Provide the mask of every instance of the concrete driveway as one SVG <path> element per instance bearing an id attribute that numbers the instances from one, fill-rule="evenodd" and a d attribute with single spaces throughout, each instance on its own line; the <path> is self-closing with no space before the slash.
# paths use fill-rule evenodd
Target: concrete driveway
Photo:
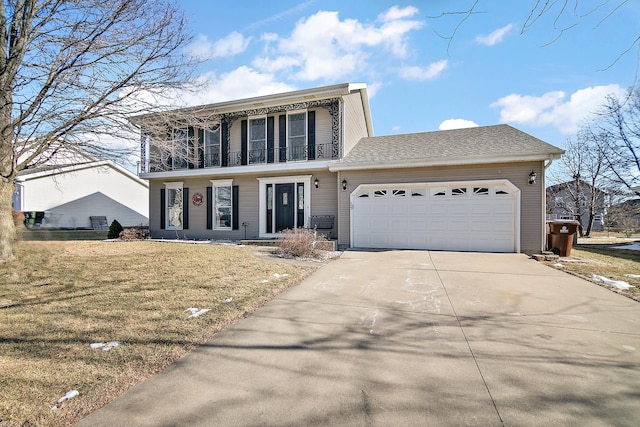
<path id="1" fill-rule="evenodd" d="M 322 425 L 387 426 L 411 425 L 432 426 L 608 425 L 637 426 L 640 419 L 640 304 L 596 285 L 542 265 L 522 255 L 408 251 L 348 252 L 246 319 L 234 325 L 158 375 L 142 383 L 80 422 L 81 426 L 147 425 L 152 426 L 270 425 L 287 426 Z"/>

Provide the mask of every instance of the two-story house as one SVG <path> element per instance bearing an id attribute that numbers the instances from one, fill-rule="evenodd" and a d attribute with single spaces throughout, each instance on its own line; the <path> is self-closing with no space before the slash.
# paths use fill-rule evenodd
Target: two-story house
<path id="1" fill-rule="evenodd" d="M 507 125 L 374 137 L 366 85 L 351 83 L 232 101 L 134 117 L 132 121 L 142 130 L 142 178 L 149 180 L 150 231 L 153 237 L 203 239 L 266 239 L 279 237 L 284 229 L 321 225 L 340 247 L 393 248 L 503 252 L 540 251 L 544 244 L 544 172 L 549 163 L 564 151 Z"/>
<path id="2" fill-rule="evenodd" d="M 588 236 L 590 231 L 602 231 L 604 227 L 605 199 L 606 193 L 598 188 L 593 186 L 582 180 L 573 180 L 549 186 L 547 189 L 547 219 L 565 219 L 578 220 Z"/>

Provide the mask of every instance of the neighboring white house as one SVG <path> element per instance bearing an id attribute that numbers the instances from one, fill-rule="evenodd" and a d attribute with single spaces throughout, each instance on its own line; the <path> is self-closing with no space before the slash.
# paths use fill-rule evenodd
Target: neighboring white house
<path id="1" fill-rule="evenodd" d="M 41 227 L 62 228 L 92 228 L 90 217 L 105 217 L 108 225 L 115 219 L 123 226 L 133 226 L 148 225 L 148 183 L 114 162 L 107 160 L 97 160 L 89 156 L 84 156 L 71 162 L 22 170 L 15 179 L 16 190 L 13 200 L 13 209 L 27 213 L 38 212 L 38 222 Z"/>

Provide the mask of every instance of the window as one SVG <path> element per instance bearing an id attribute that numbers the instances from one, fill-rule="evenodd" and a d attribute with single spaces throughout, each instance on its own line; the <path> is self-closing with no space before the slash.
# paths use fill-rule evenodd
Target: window
<path id="1" fill-rule="evenodd" d="M 459 187 L 461 188 L 453 188 L 451 191 L 452 196 L 466 195 L 467 193 L 467 188 L 463 187 Z"/>
<path id="2" fill-rule="evenodd" d="M 307 143 L 306 139 L 307 137 L 306 132 L 307 128 L 306 119 L 306 112 L 302 112 L 298 113 L 288 114 L 288 140 L 287 145 L 289 148 L 289 160 L 306 160 L 306 147 Z"/>
<path id="3" fill-rule="evenodd" d="M 173 130 L 171 145 L 171 150 L 170 163 L 168 166 L 172 169 L 186 169 L 188 164 L 189 142 L 189 133 L 187 128 L 178 128 Z"/>
<path id="4" fill-rule="evenodd" d="M 474 189 L 473 190 L 475 195 L 489 195 L 489 189 L 486 187 L 474 187 Z"/>
<path id="5" fill-rule="evenodd" d="M 406 195 L 406 191 L 404 190 L 392 190 L 392 196 L 395 197 L 405 197 Z"/>
<path id="6" fill-rule="evenodd" d="M 220 125 L 216 123 L 216 125 L 209 127 L 204 130 L 204 138 L 205 160 L 205 167 L 210 167 L 221 166 L 221 132 Z"/>
<path id="7" fill-rule="evenodd" d="M 171 230 L 183 230 L 183 184 L 181 183 L 166 183 L 165 186 L 166 193 L 165 224 L 166 229 Z"/>
<path id="8" fill-rule="evenodd" d="M 387 190 L 375 190 L 373 194 L 374 199 L 375 198 L 379 198 L 386 197 L 387 195 Z"/>
<path id="9" fill-rule="evenodd" d="M 266 117 L 249 119 L 249 129 L 248 152 L 248 164 L 265 163 L 266 144 L 266 133 L 267 129 L 266 122 Z"/>
<path id="10" fill-rule="evenodd" d="M 233 204 L 232 195 L 232 180 L 220 180 L 218 181 L 212 181 L 212 205 L 213 229 L 232 229 L 233 224 L 232 221 L 232 208 Z"/>

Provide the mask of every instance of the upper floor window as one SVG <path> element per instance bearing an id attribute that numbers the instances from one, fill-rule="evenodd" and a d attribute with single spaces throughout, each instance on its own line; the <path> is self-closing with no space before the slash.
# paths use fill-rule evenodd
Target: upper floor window
<path id="1" fill-rule="evenodd" d="M 189 149 L 190 145 L 189 140 L 189 130 L 186 128 L 175 128 L 173 131 L 169 149 L 170 153 L 169 162 L 169 169 L 185 169 L 188 167 L 189 153 Z"/>
<path id="2" fill-rule="evenodd" d="M 205 157 L 204 161 L 205 167 L 210 167 L 221 166 L 221 132 L 220 125 L 217 124 L 204 129 L 204 143 Z"/>
<path id="3" fill-rule="evenodd" d="M 249 119 L 248 157 L 248 164 L 264 163 L 266 159 L 266 144 L 267 140 L 266 136 L 267 130 L 266 121 L 266 117 L 262 117 L 258 118 Z"/>
<path id="4" fill-rule="evenodd" d="M 306 160 L 307 134 L 306 112 L 295 112 L 287 115 L 287 132 L 288 138 L 287 145 L 289 148 L 289 159 L 294 160 Z"/>

